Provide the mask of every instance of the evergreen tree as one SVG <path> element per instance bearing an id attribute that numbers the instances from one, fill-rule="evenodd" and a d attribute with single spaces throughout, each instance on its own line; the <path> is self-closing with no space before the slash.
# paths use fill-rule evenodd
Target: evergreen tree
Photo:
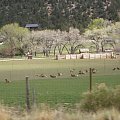
<path id="1" fill-rule="evenodd" d="M 118 10 L 120 10 L 120 0 L 63 0 L 28 0 L 10 0 L 1 0 L 0 3 L 0 27 L 10 23 L 14 23 L 16 22 L 20 24 L 21 26 L 25 26 L 25 24 L 30 23 L 36 23 L 40 24 L 42 29 L 48 29 L 46 28 L 53 29 L 58 29 L 65 30 L 69 30 L 69 27 L 75 27 L 81 29 L 79 30 L 84 30 L 84 28 L 86 28 L 91 21 L 93 19 L 100 18 L 107 19 L 113 21 L 118 21 L 119 19 L 118 14 Z"/>

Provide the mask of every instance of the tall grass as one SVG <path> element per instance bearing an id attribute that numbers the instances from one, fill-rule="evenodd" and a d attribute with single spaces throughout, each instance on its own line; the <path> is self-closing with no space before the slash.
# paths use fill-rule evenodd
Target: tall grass
<path id="1" fill-rule="evenodd" d="M 1 109 L 0 107 L 0 120 L 120 120 L 120 112 L 115 109 L 107 110 L 102 110 L 95 113 L 93 113 L 81 112 L 80 110 L 76 111 L 77 110 L 70 112 L 65 112 L 64 109 L 54 110 L 47 108 L 49 109 L 32 109 L 34 110 L 29 113 L 25 112 L 24 112 L 17 114 L 16 115 L 16 111 L 8 109 L 3 108 Z"/>

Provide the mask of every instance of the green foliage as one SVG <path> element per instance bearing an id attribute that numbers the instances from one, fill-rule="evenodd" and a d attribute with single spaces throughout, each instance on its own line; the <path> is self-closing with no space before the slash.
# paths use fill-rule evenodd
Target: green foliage
<path id="1" fill-rule="evenodd" d="M 97 85 L 95 89 L 91 92 L 88 92 L 84 94 L 84 97 L 81 103 L 81 108 L 86 111 L 94 111 L 94 112 L 102 109 L 106 109 L 106 108 L 108 109 L 114 107 L 115 107 L 115 108 L 120 110 L 120 103 L 119 105 L 120 97 L 120 86 L 117 86 L 117 87 L 113 89 L 109 88 L 103 83 L 102 83 L 98 85 Z"/>
<path id="2" fill-rule="evenodd" d="M 88 25 L 88 29 L 92 30 L 95 29 L 100 29 L 105 27 L 111 24 L 110 23 L 108 20 L 104 20 L 103 18 L 99 18 L 97 19 L 93 19 L 91 23 Z"/>
<path id="3" fill-rule="evenodd" d="M 29 33 L 28 29 L 24 28 L 19 26 L 19 24 L 15 23 L 11 24 L 8 24 L 4 26 L 0 29 L 0 36 L 3 40 L 5 46 L 9 49 L 10 49 L 11 53 L 11 57 L 12 56 L 14 55 L 15 51 L 17 48 L 22 49 L 23 49 L 24 45 L 28 43 L 27 39 L 26 38 L 28 33 Z"/>
<path id="4" fill-rule="evenodd" d="M 113 97 L 114 98 L 113 105 L 114 106 L 120 110 L 120 85 L 116 86 L 116 87 L 113 91 L 114 94 Z"/>
<path id="5" fill-rule="evenodd" d="M 118 22 L 114 23 L 114 24 L 107 20 L 105 20 L 101 18 L 100 19 L 96 19 L 91 22 L 85 32 L 84 35 L 91 43 L 91 48 L 94 47 L 98 53 L 99 52 L 102 51 L 103 53 L 108 46 L 108 49 L 113 49 L 111 50 L 115 49 L 116 45 L 116 43 L 119 43 L 119 39 L 120 23 Z"/>

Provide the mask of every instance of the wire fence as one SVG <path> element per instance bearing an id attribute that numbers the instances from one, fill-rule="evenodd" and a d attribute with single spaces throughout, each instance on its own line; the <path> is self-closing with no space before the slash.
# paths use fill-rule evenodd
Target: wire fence
<path id="1" fill-rule="evenodd" d="M 115 87 L 116 85 L 120 85 L 120 61 L 119 59 L 117 60 L 104 60 L 100 61 L 92 60 L 67 60 L 67 62 L 64 60 L 59 61 L 51 60 L 29 60 L 16 62 L 14 61 L 1 63 L 0 76 L 0 102 L 3 104 L 10 106 L 23 107 L 29 109 L 32 107 L 30 106 L 38 105 L 42 103 L 53 105 L 62 104 L 74 104 L 79 103 L 82 98 L 83 93 L 88 91 L 92 91 L 92 90 L 96 84 L 103 83 L 104 83 L 110 87 Z"/>

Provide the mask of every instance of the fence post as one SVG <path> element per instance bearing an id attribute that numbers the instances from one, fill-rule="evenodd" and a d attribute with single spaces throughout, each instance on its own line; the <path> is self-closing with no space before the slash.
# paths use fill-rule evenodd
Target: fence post
<path id="1" fill-rule="evenodd" d="M 89 89 L 91 93 L 92 90 L 92 68 L 89 69 L 90 77 L 90 84 Z"/>
<path id="2" fill-rule="evenodd" d="M 30 90 L 29 79 L 28 78 L 30 77 L 26 76 L 26 104 L 27 110 L 28 112 L 31 108 L 30 103 Z"/>

